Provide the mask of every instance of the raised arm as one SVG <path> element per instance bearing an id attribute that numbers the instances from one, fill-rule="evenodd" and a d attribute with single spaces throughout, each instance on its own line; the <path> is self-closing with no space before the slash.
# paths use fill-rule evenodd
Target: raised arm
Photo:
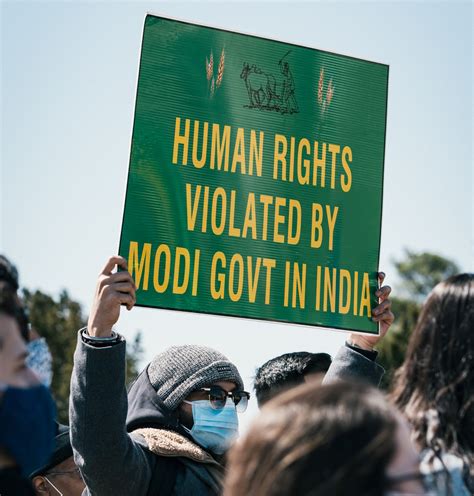
<path id="1" fill-rule="evenodd" d="M 340 380 L 362 380 L 378 386 L 385 371 L 382 366 L 376 363 L 377 352 L 373 349 L 387 333 L 394 320 L 394 315 L 391 310 L 391 302 L 389 298 L 391 291 L 390 286 L 382 286 L 385 277 L 385 273 L 379 273 L 380 288 L 376 293 L 379 299 L 379 305 L 373 309 L 373 320 L 380 323 L 380 334 L 376 336 L 364 335 L 351 333 L 345 346 L 340 349 L 334 358 L 324 378 L 323 383 L 329 383 Z"/>
<path id="2" fill-rule="evenodd" d="M 111 257 L 100 274 L 87 328 L 79 331 L 71 383 L 70 412 L 71 440 L 75 461 L 81 471 L 87 486 L 85 494 L 105 496 L 115 496 L 137 494 L 146 494 L 151 476 L 153 458 L 134 440 L 126 432 L 127 398 L 125 386 L 125 364 L 126 344 L 123 338 L 112 332 L 112 327 L 119 318 L 121 304 L 126 304 L 129 311 L 135 303 L 135 285 L 127 269 L 126 261 L 121 257 Z M 122 267 L 124 271 L 113 273 L 115 265 Z"/>

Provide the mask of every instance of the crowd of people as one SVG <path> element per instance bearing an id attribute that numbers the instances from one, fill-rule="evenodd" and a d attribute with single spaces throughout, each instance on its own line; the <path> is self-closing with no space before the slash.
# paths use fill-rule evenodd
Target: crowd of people
<path id="1" fill-rule="evenodd" d="M 127 496 L 266 496 L 424 495 L 467 496 L 474 493 L 474 274 L 458 274 L 438 284 L 428 296 L 409 342 L 406 357 L 387 396 L 378 387 L 385 370 L 377 363 L 376 345 L 383 340 L 393 322 L 389 286 L 383 286 L 384 274 L 380 273 L 379 305 L 372 311 L 381 333 L 377 336 L 352 334 L 333 358 L 324 353 L 292 352 L 273 358 L 257 369 L 253 387 L 261 411 L 246 434 L 239 438 L 238 418 L 254 395 L 247 391 L 237 366 L 218 350 L 196 345 L 174 346 L 156 355 L 126 391 L 126 340 L 113 330 L 123 305 L 132 310 L 136 300 L 136 287 L 123 257 L 110 257 L 99 276 L 87 327 L 78 331 L 70 391 L 69 426 L 58 424 L 51 389 L 51 357 L 45 344 L 28 324 L 28 316 L 20 295 L 17 270 L 6 257 L 0 256 L 0 495 Z"/>

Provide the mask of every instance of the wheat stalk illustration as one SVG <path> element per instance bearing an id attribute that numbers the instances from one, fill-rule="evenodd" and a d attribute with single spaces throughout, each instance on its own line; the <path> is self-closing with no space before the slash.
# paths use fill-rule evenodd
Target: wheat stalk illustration
<path id="1" fill-rule="evenodd" d="M 216 85 L 218 88 L 222 84 L 222 80 L 224 72 L 225 62 L 225 50 L 223 47 L 221 54 L 218 68 L 218 72 L 217 76 Z"/>
<path id="2" fill-rule="evenodd" d="M 211 52 L 209 61 L 206 56 L 206 77 L 209 82 L 213 75 L 213 56 L 212 52 Z"/>
<path id="3" fill-rule="evenodd" d="M 320 76 L 318 86 L 318 103 L 321 105 L 323 102 L 324 81 L 324 69 L 321 69 L 320 74 Z"/>
<path id="4" fill-rule="evenodd" d="M 334 87 L 332 83 L 332 78 L 329 82 L 326 94 L 326 99 L 328 107 L 329 106 L 333 97 L 334 93 Z"/>
<path id="5" fill-rule="evenodd" d="M 318 84 L 317 96 L 317 100 L 318 106 L 320 110 L 319 119 L 318 129 L 317 133 L 320 134 L 324 126 L 325 121 L 327 116 L 325 114 L 332 101 L 334 96 L 335 88 L 332 78 L 330 79 L 326 89 L 326 93 L 324 96 L 325 84 L 324 77 L 325 73 L 324 68 L 321 68 L 320 73 Z"/>
<path id="6" fill-rule="evenodd" d="M 218 76 L 214 77 L 214 65 L 213 52 L 211 51 L 209 60 L 206 56 L 206 78 L 208 83 L 208 87 L 209 97 L 212 98 L 217 91 L 217 89 L 221 86 L 223 78 L 225 63 L 225 50 L 223 47 L 220 57 L 217 71 L 217 75 Z"/>
<path id="7" fill-rule="evenodd" d="M 331 78 L 327 86 L 325 98 L 324 95 L 324 68 L 321 68 L 320 75 L 318 85 L 317 99 L 318 103 L 321 108 L 321 115 L 323 116 L 330 104 L 333 98 L 335 89 Z"/>

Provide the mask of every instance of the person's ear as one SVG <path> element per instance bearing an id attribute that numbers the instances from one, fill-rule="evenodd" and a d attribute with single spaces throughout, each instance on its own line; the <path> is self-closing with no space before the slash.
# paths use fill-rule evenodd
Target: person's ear
<path id="1" fill-rule="evenodd" d="M 35 476 L 32 480 L 33 487 L 35 491 L 35 494 L 44 496 L 50 494 L 48 484 L 47 484 L 45 479 L 41 476 Z"/>

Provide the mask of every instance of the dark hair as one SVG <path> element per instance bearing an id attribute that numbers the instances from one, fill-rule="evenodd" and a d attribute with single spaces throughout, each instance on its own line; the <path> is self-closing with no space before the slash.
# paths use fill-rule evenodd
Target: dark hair
<path id="1" fill-rule="evenodd" d="M 410 339 L 404 363 L 396 373 L 391 399 L 405 415 L 410 422 L 415 440 L 424 449 L 431 449 L 435 455 L 448 452 L 461 457 L 468 468 L 474 465 L 474 275 L 466 273 L 450 277 L 437 285 L 428 296 Z"/>
<path id="2" fill-rule="evenodd" d="M 5 282 L 12 291 L 16 292 L 19 288 L 19 283 L 18 272 L 16 268 L 5 256 L 0 254 L 0 282 Z"/>
<path id="3" fill-rule="evenodd" d="M 304 383 L 304 378 L 306 374 L 319 372 L 324 373 L 327 371 L 331 363 L 331 356 L 325 353 L 294 352 L 281 355 L 268 361 L 257 370 L 254 382 L 254 387 L 256 394 L 258 405 L 260 406 L 283 391 L 290 388 Z"/>
<path id="4" fill-rule="evenodd" d="M 8 287 L 0 287 L 0 314 L 2 313 L 14 318 L 17 322 L 22 336 L 25 341 L 28 341 L 28 320 L 27 315 L 16 293 Z"/>
<path id="5" fill-rule="evenodd" d="M 368 385 L 355 383 L 338 383 L 326 386 L 309 383 L 288 391 L 268 403 L 241 442 L 236 443 L 229 453 L 228 473 L 224 496 L 271 496 L 290 495 L 307 496 L 350 495 L 379 496 L 391 485 L 386 476 L 386 470 L 396 451 L 396 433 L 398 426 L 396 414 L 380 393 Z"/>

